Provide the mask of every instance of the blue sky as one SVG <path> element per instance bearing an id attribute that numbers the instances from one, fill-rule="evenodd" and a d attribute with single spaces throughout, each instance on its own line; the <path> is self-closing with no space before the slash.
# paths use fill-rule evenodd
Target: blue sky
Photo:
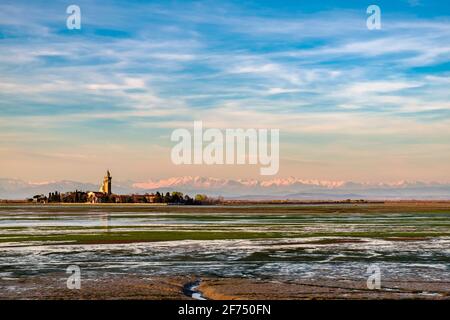
<path id="1" fill-rule="evenodd" d="M 4 1 L 0 3 L 0 135 L 1 177 L 15 177 L 29 180 L 68 179 L 96 181 L 98 173 L 109 167 L 121 179 L 161 178 L 176 175 L 197 175 L 236 178 L 258 177 L 259 167 L 173 166 L 170 162 L 170 133 L 177 128 L 191 128 L 194 120 L 202 120 L 208 128 L 280 128 L 281 163 L 279 175 L 332 180 L 381 181 L 409 180 L 450 181 L 450 3 L 446 1 L 405 0 L 391 1 L 53 1 Z M 366 9 L 371 3 L 381 7 L 382 30 L 368 30 Z M 68 30 L 66 8 L 72 4 L 81 6 L 82 30 Z"/>

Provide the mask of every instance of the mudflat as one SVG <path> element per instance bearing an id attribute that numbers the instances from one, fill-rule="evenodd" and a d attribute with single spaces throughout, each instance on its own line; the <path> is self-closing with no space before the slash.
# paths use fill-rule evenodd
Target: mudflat
<path id="1" fill-rule="evenodd" d="M 369 204 L 257 204 L 214 206 L 79 205 L 0 205 L 0 298 L 13 299 L 190 299 L 186 286 L 194 280 L 201 280 L 196 290 L 209 299 L 448 299 L 450 264 L 450 202 L 389 202 Z M 81 290 L 67 289 L 67 268 L 74 265 L 81 269 Z M 367 285 L 371 265 L 380 270 L 381 290 L 370 290 Z"/>
<path id="2" fill-rule="evenodd" d="M 194 299 L 186 291 L 186 285 L 195 280 L 199 281 L 199 286 L 194 291 L 203 298 L 209 300 L 317 300 L 331 299 L 333 300 L 352 299 L 419 299 L 446 300 L 450 299 L 450 282 L 433 282 L 413 279 L 398 281 L 383 281 L 383 286 L 378 290 L 369 290 L 364 281 L 337 279 L 289 280 L 230 278 L 205 278 L 200 280 L 192 277 L 144 277 L 136 275 L 113 276 L 82 280 L 80 290 L 69 290 L 66 285 L 66 279 L 64 275 L 55 275 L 42 277 L 29 277 L 22 279 L 0 280 L 0 299 L 75 300 L 128 300 L 190 300 Z"/>

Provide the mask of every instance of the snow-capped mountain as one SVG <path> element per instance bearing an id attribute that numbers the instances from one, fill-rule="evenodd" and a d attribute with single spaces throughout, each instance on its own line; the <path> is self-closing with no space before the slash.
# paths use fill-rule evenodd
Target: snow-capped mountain
<path id="1" fill-rule="evenodd" d="M 235 199 L 313 199 L 317 200 L 358 199 L 450 199 L 450 183 L 424 182 L 415 182 L 403 181 L 388 183 L 366 183 L 346 181 L 336 181 L 306 180 L 293 177 L 272 179 L 273 180 L 218 179 L 220 178 L 184 176 L 186 177 L 173 177 L 165 179 L 143 181 L 139 182 L 128 181 L 122 182 L 113 180 L 113 192 L 121 194 L 154 192 L 180 191 L 192 195 L 202 193 L 213 196 L 222 196 Z M 7 199 L 21 199 L 38 194 L 44 194 L 55 191 L 65 192 L 74 190 L 97 191 L 100 185 L 71 181 L 27 182 L 15 179 L 0 179 L 0 198 Z"/>
<path id="2" fill-rule="evenodd" d="M 133 184 L 134 188 L 150 191 L 159 190 L 174 189 L 186 192 L 198 192 L 234 198 L 265 199 L 338 199 L 357 198 L 372 199 L 450 199 L 450 183 L 433 183 L 400 181 L 389 183 L 363 183 L 347 181 L 336 181 L 306 180 L 293 177 L 259 181 L 260 180 L 223 179 L 188 176 L 142 182 Z"/>

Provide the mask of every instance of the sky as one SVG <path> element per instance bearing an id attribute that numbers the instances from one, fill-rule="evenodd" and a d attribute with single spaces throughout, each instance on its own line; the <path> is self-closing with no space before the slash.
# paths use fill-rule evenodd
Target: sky
<path id="1" fill-rule="evenodd" d="M 195 120 L 210 128 L 271 128 L 280 130 L 280 167 L 277 177 L 366 182 L 419 181 L 450 182 L 450 2 L 418 0 L 378 1 L 124 1 L 2 1 L 0 5 L 0 178 L 17 178 L 29 181 L 70 180 L 97 182 L 109 168 L 115 179 L 141 181 L 187 175 L 236 179 L 262 179 L 259 165 L 174 165 L 169 155 L 174 144 L 170 140 L 172 131 L 179 128 L 191 129 Z M 73 3 L 81 8 L 81 30 L 68 30 L 66 8 Z M 381 30 L 368 30 L 366 8 L 373 3 L 381 8 Z"/>

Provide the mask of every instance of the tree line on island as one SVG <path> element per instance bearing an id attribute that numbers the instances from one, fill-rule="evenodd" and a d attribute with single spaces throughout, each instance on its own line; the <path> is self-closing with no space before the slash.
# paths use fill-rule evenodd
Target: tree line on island
<path id="1" fill-rule="evenodd" d="M 118 195 L 99 192 L 86 192 L 77 190 L 73 192 L 60 193 L 59 191 L 51 192 L 46 196 L 42 194 L 33 196 L 32 198 L 27 199 L 28 202 L 41 203 L 157 203 L 166 204 L 189 205 L 219 204 L 224 201 L 222 197 L 214 198 L 201 193 L 193 197 L 178 191 L 168 192 L 165 193 L 157 191 L 156 193 L 147 194 Z"/>

